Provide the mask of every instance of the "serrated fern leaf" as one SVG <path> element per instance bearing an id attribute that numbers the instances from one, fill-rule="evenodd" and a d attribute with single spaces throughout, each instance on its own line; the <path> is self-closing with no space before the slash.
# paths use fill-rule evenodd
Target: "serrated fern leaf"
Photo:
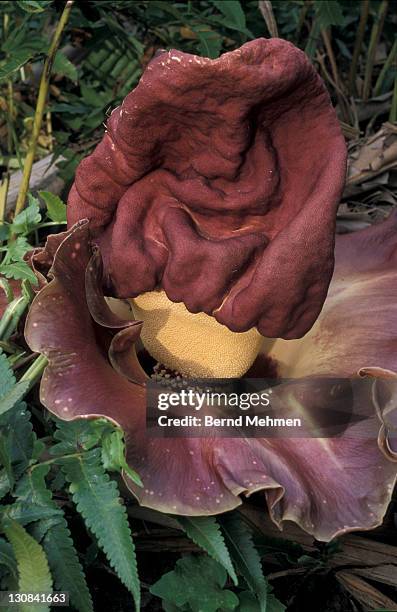
<path id="1" fill-rule="evenodd" d="M 189 537 L 210 556 L 224 567 L 237 587 L 238 581 L 231 559 L 218 523 L 215 517 L 209 516 L 207 517 L 178 517 L 178 521 Z"/>
<path id="2" fill-rule="evenodd" d="M 3 396 L 0 400 L 0 414 L 3 414 L 15 407 L 17 403 L 21 401 L 23 397 L 29 389 L 30 381 L 21 381 L 17 383 L 6 393 Z"/>
<path id="3" fill-rule="evenodd" d="M 63 462 L 62 467 L 66 477 L 70 484 L 70 491 L 78 510 L 84 519 L 87 526 L 95 535 L 100 546 L 106 555 L 110 563 L 123 583 L 130 591 L 134 598 L 136 609 L 140 610 L 140 592 L 135 553 L 135 549 L 132 539 L 125 508 L 120 502 L 118 489 L 115 482 L 110 480 L 102 465 L 100 449 L 95 449 L 77 457 Z"/>
<path id="4" fill-rule="evenodd" d="M 62 591 L 68 592 L 71 604 L 80 612 L 93 612 L 91 597 L 86 582 L 84 573 L 72 541 L 70 532 L 62 511 L 52 499 L 51 491 L 46 486 L 45 477 L 49 470 L 49 465 L 41 465 L 29 470 L 20 480 L 16 488 L 16 495 L 19 501 L 14 503 L 13 506 L 24 503 L 30 509 L 34 506 L 41 509 L 43 516 L 39 522 L 35 524 L 33 534 L 41 543 L 47 556 L 48 561 L 58 589 Z M 51 520 L 45 518 L 46 511 Z"/>
<path id="5" fill-rule="evenodd" d="M 16 520 L 20 525 L 25 525 L 37 520 L 46 519 L 56 516 L 59 512 L 57 508 L 48 507 L 36 504 L 17 501 L 9 505 L 2 505 L 0 508 L 0 516 L 1 520 L 9 518 Z"/>
<path id="6" fill-rule="evenodd" d="M 11 544 L 7 542 L 2 538 L 0 538 L 0 564 L 6 566 L 12 575 L 16 578 L 17 576 L 17 567 L 14 553 Z"/>
<path id="7" fill-rule="evenodd" d="M 2 398 L 11 390 L 15 383 L 15 378 L 6 356 L 4 352 L 0 350 L 0 398 Z"/>
<path id="8" fill-rule="evenodd" d="M 322 0 L 321 2 L 317 2 L 314 4 L 316 13 L 316 18 L 318 21 L 321 29 L 326 29 L 332 25 L 339 25 L 339 26 L 344 24 L 344 19 L 341 6 L 337 0 Z"/>
<path id="9" fill-rule="evenodd" d="M 232 558 L 236 567 L 246 581 L 250 589 L 257 597 L 260 607 L 260 612 L 266 612 L 267 606 L 267 598 L 268 590 L 266 578 L 264 578 L 260 557 L 253 543 L 251 530 L 249 528 L 239 516 L 235 514 L 225 515 L 220 518 L 222 529 Z"/>
<path id="10" fill-rule="evenodd" d="M 51 491 L 46 487 L 45 476 L 49 473 L 50 466 L 48 465 L 36 465 L 22 476 L 17 485 L 15 491 L 15 496 L 20 500 L 28 503 L 46 506 L 56 506 L 52 499 Z"/>
<path id="11" fill-rule="evenodd" d="M 20 477 L 28 466 L 31 460 L 34 448 L 36 438 L 30 420 L 30 414 L 25 411 L 25 404 L 22 402 L 17 405 L 15 409 L 0 416 L 0 462 L 6 470 L 11 486 Z"/>
<path id="12" fill-rule="evenodd" d="M 93 606 L 90 593 L 87 586 L 84 574 L 71 538 L 71 534 L 64 519 L 58 524 L 48 530 L 42 541 L 42 545 L 44 549 L 54 576 L 56 585 L 59 590 L 68 592 L 71 604 L 80 612 L 93 612 Z"/>
<path id="13" fill-rule="evenodd" d="M 8 540 L 12 545 L 16 560 L 19 577 L 18 588 L 20 592 L 30 593 L 47 592 L 52 591 L 52 580 L 46 556 L 43 549 L 33 537 L 27 533 L 25 529 L 15 521 L 8 519 L 4 526 L 4 531 Z M 20 612 L 49 612 L 49 606 L 43 603 L 31 604 L 33 603 L 20 604 Z"/>

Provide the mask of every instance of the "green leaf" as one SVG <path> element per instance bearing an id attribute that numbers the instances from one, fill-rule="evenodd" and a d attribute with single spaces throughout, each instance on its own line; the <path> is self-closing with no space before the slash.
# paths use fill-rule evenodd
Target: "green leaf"
<path id="1" fill-rule="evenodd" d="M 18 574 L 16 561 L 12 546 L 2 538 L 0 538 L 0 564 L 6 566 L 14 577 L 17 578 Z"/>
<path id="2" fill-rule="evenodd" d="M 4 341 L 8 340 L 15 331 L 22 316 L 29 305 L 29 301 L 26 295 L 22 295 L 22 296 L 14 299 L 6 308 L 0 321 L 0 339 Z"/>
<path id="3" fill-rule="evenodd" d="M 51 447 L 50 452 L 53 455 L 62 455 L 72 453 L 75 451 L 89 450 L 99 444 L 105 432 L 114 430 L 114 425 L 107 420 L 102 418 L 96 419 L 78 419 L 74 421 L 66 422 L 56 419 L 57 429 L 54 435 L 54 439 L 60 441 Z"/>
<path id="4" fill-rule="evenodd" d="M 0 469 L 0 499 L 1 499 L 10 492 L 11 487 L 11 483 L 6 469 L 4 467 Z"/>
<path id="5" fill-rule="evenodd" d="M 24 236 L 19 236 L 16 240 L 12 240 L 8 242 L 7 247 L 7 254 L 11 261 L 22 261 L 24 256 L 30 249 L 31 251 L 32 247 Z"/>
<path id="6" fill-rule="evenodd" d="M 244 591 L 239 594 L 239 606 L 235 612 L 260 612 L 261 609 L 258 601 L 254 594 L 248 591 Z M 269 592 L 267 598 L 267 612 L 285 612 L 286 608 L 273 594 Z"/>
<path id="7" fill-rule="evenodd" d="M 8 264 L 0 264 L 0 274 L 4 275 L 7 278 L 12 278 L 16 280 L 29 280 L 33 284 L 37 285 L 37 279 L 33 271 L 26 262 L 22 261 L 18 261 Z"/>
<path id="8" fill-rule="evenodd" d="M 118 428 L 114 431 L 105 433 L 102 440 L 102 460 L 104 467 L 107 471 L 115 471 L 120 472 L 122 469 L 132 479 L 135 484 L 142 487 L 143 484 L 139 476 L 128 464 L 125 457 L 124 432 Z"/>
<path id="9" fill-rule="evenodd" d="M 20 234 L 27 234 L 34 230 L 41 221 L 41 217 L 39 205 L 39 201 L 30 194 L 28 194 L 28 206 L 23 210 L 15 217 L 11 226 L 11 233 Z"/>
<path id="10" fill-rule="evenodd" d="M 93 612 L 93 606 L 91 596 L 87 586 L 83 570 L 79 561 L 77 553 L 74 547 L 66 521 L 64 519 L 59 524 L 54 526 L 48 530 L 42 541 L 42 545 L 46 553 L 58 589 L 69 593 L 70 601 L 73 606 L 80 612 Z"/>
<path id="11" fill-rule="evenodd" d="M 6 223 L 0 221 L 0 241 L 4 241 L 9 239 L 10 233 L 10 224 Z"/>
<path id="12" fill-rule="evenodd" d="M 76 67 L 67 57 L 62 51 L 58 51 L 55 57 L 53 65 L 53 72 L 58 75 L 67 77 L 74 82 L 77 82 L 78 78 L 78 72 Z"/>
<path id="13" fill-rule="evenodd" d="M 29 506 L 35 505 L 48 513 L 49 519 L 42 519 L 35 527 L 33 533 L 43 546 L 58 589 L 69 593 L 71 604 L 80 612 L 93 612 L 92 602 L 83 571 L 71 538 L 71 535 L 62 511 L 52 499 L 52 495 L 46 486 L 45 477 L 49 470 L 49 465 L 35 466 L 20 479 L 15 493 L 18 499 Z"/>
<path id="14" fill-rule="evenodd" d="M 140 610 L 140 592 L 134 546 L 131 534 L 126 511 L 120 500 L 116 483 L 109 478 L 102 465 L 100 449 L 93 449 L 78 457 L 62 461 L 62 468 L 66 477 L 70 484 L 70 491 L 79 512 L 84 519 L 87 526 L 95 535 L 100 546 L 106 555 L 110 563 L 123 583 L 133 595 L 137 610 Z"/>
<path id="15" fill-rule="evenodd" d="M 32 457 L 36 437 L 32 430 L 32 425 L 30 421 L 30 414 L 26 412 L 24 403 L 22 402 L 13 409 L 0 416 L 0 461 L 6 469 L 11 482 L 18 480 L 29 465 Z"/>
<path id="16" fill-rule="evenodd" d="M 239 602 L 237 597 L 231 590 L 224 590 L 227 574 L 223 567 L 206 555 L 195 556 L 189 555 L 178 560 L 173 571 L 166 573 L 150 588 L 150 592 L 163 600 L 163 606 L 165 610 L 172 610 L 174 605 L 178 611 L 186 609 L 196 612 L 215 612 L 235 609 Z"/>
<path id="17" fill-rule="evenodd" d="M 259 604 L 257 598 L 249 591 L 244 591 L 238 595 L 239 599 L 239 605 L 236 612 L 260 612 Z"/>
<path id="18" fill-rule="evenodd" d="M 0 351 L 0 406 L 3 410 L 0 416 L 0 462 L 4 469 L 0 471 L 0 492 L 2 497 L 6 494 L 26 468 L 30 460 L 35 439 L 29 417 L 24 410 L 25 404 L 19 401 L 22 393 L 26 391 L 26 385 L 17 383 L 8 361 L 4 353 Z"/>
<path id="19" fill-rule="evenodd" d="M 178 521 L 187 534 L 194 542 L 208 553 L 212 558 L 223 566 L 230 576 L 237 587 L 238 581 L 231 559 L 218 523 L 215 517 L 210 516 L 206 517 L 178 517 Z"/>
<path id="20" fill-rule="evenodd" d="M 4 352 L 0 350 L 0 399 L 6 396 L 15 384 L 15 377 Z"/>
<path id="21" fill-rule="evenodd" d="M 214 0 L 213 3 L 216 7 L 226 18 L 228 23 L 235 25 L 240 31 L 245 32 L 246 26 L 246 21 L 245 14 L 238 0 Z"/>
<path id="22" fill-rule="evenodd" d="M 8 303 L 12 302 L 14 298 L 14 294 L 13 289 L 9 282 L 3 277 L 0 277 L 0 287 L 4 292 Z"/>
<path id="23" fill-rule="evenodd" d="M 316 20 L 321 30 L 322 29 L 326 29 L 330 26 L 335 25 L 344 25 L 344 19 L 341 7 L 337 0 L 322 0 L 314 3 L 314 6 L 316 14 Z"/>
<path id="24" fill-rule="evenodd" d="M 66 222 L 66 206 L 62 200 L 56 195 L 50 192 L 46 191 L 39 191 L 39 195 L 43 200 L 46 204 L 48 217 L 53 221 L 61 224 Z"/>
<path id="25" fill-rule="evenodd" d="M 24 50 L 19 52 L 14 53 L 12 57 L 5 60 L 0 63 L 0 81 L 10 77 L 14 73 L 27 63 L 31 58 L 33 54 L 28 50 Z"/>
<path id="26" fill-rule="evenodd" d="M 4 529 L 7 538 L 12 545 L 16 560 L 19 577 L 18 591 L 27 593 L 48 592 L 52 591 L 52 580 L 47 560 L 43 549 L 33 537 L 27 533 L 25 529 L 15 521 L 7 519 Z M 50 608 L 45 604 L 37 604 L 28 603 L 19 605 L 21 612 L 49 612 Z"/>
<path id="27" fill-rule="evenodd" d="M 25 11 L 31 13 L 37 13 L 42 12 L 51 4 L 51 0 L 17 0 L 17 5 Z"/>
<path id="28" fill-rule="evenodd" d="M 251 531 L 244 521 L 235 513 L 227 515 L 223 515 L 220 519 L 221 526 L 232 558 L 237 569 L 242 575 L 247 583 L 248 587 L 257 598 L 260 605 L 260 612 L 267 612 L 267 606 L 268 585 L 263 573 L 260 557 L 253 543 Z"/>
<path id="29" fill-rule="evenodd" d="M 9 410 L 13 409 L 16 405 L 18 403 L 22 400 L 24 396 L 27 392 L 29 388 L 30 382 L 28 381 L 21 381 L 16 383 L 12 389 L 5 395 L 0 399 L 0 414 L 3 414 Z"/>
<path id="30" fill-rule="evenodd" d="M 51 506 L 51 493 L 47 488 L 45 481 L 45 476 L 49 473 L 50 466 L 48 465 L 36 465 L 24 474 L 19 481 L 15 491 L 15 496 L 21 501 L 28 503 L 39 504 L 45 506 Z"/>
<path id="31" fill-rule="evenodd" d="M 200 43 L 199 49 L 201 54 L 212 59 L 219 57 L 220 52 L 222 45 L 222 37 L 216 32 L 212 30 L 205 30 L 198 28 L 191 27 L 196 32 Z"/>
<path id="32" fill-rule="evenodd" d="M 30 503 L 19 501 L 17 501 L 9 505 L 2 505 L 0 508 L 0 514 L 2 521 L 9 518 L 15 520 L 21 525 L 25 525 L 38 520 L 50 518 L 54 516 L 59 515 L 60 511 L 57 507 L 44 506 L 40 504 Z"/>

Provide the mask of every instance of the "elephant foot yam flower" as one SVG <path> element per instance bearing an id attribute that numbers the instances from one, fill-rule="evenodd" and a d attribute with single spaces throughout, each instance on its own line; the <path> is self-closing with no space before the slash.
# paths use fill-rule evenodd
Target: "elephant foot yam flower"
<path id="1" fill-rule="evenodd" d="M 147 324 L 150 318 L 150 350 L 158 360 L 167 357 L 167 367 L 179 368 L 181 359 L 189 360 L 189 333 L 178 338 L 164 330 L 160 339 L 155 332 L 168 316 L 168 331 L 179 325 L 181 330 L 197 327 L 197 320 L 189 314 L 200 314 L 204 327 L 200 345 L 195 336 L 196 353 L 210 354 L 205 347 L 209 337 L 216 334 L 219 351 L 226 356 L 221 373 L 205 356 L 188 370 L 197 375 L 230 377 L 243 374 L 255 358 L 261 334 L 268 337 L 299 338 L 309 330 L 321 310 L 333 270 L 335 215 L 346 174 L 346 148 L 340 127 L 323 82 L 304 53 L 283 39 L 257 39 L 214 60 L 173 50 L 158 54 L 149 64 L 137 86 L 108 119 L 106 133 L 94 152 L 80 163 L 68 202 L 68 226 L 88 217 L 93 235 L 103 254 L 106 293 L 119 298 L 134 298 L 133 307 Z M 242 357 L 239 367 L 227 357 L 238 349 Z M 237 337 L 230 332 L 248 333 Z"/>
<path id="2" fill-rule="evenodd" d="M 241 503 L 241 496 L 262 492 L 272 519 L 281 528 L 284 521 L 293 521 L 322 541 L 350 530 L 374 528 L 382 522 L 396 478 L 397 462 L 395 392 L 397 364 L 396 312 L 397 278 L 395 262 L 397 250 L 397 216 L 392 216 L 384 223 L 363 231 L 337 238 L 335 274 L 319 321 L 306 336 L 292 342 L 276 339 L 270 352 L 280 371 L 296 377 L 317 374 L 324 376 L 367 375 L 369 384 L 360 399 L 367 412 L 376 411 L 377 419 L 354 422 L 336 437 L 322 438 L 147 438 L 146 433 L 146 376 L 135 353 L 134 344 L 141 330 L 141 322 L 121 320 L 109 307 L 103 293 L 103 274 L 100 253 L 92 244 L 87 221 L 80 221 L 63 236 L 47 276 L 48 282 L 35 297 L 27 319 L 25 334 L 31 349 L 47 355 L 49 362 L 41 382 L 41 400 L 50 411 L 65 420 L 103 416 L 120 425 L 125 433 L 128 463 L 141 475 L 144 488 L 138 487 L 124 474 L 125 482 L 141 504 L 164 512 L 187 515 L 210 515 L 230 510 Z M 326 394 L 316 399 L 322 410 L 328 411 L 327 398 Z M 49 261 L 44 249 L 40 259 Z"/>

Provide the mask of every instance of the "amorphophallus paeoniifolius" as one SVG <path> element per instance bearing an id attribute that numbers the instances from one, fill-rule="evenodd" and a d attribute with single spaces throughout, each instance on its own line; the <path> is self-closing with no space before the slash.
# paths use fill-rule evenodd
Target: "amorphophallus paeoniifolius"
<path id="1" fill-rule="evenodd" d="M 172 438 L 168 439 L 148 438 L 146 432 L 145 374 L 136 356 L 134 345 L 142 326 L 141 322 L 120 320 L 109 307 L 104 297 L 101 258 L 98 250 L 92 248 L 87 221 L 81 221 L 64 234 L 51 238 L 50 253 L 36 253 L 34 264 L 39 273 L 51 279 L 33 301 L 27 320 L 25 334 L 31 348 L 46 355 L 49 361 L 41 382 L 41 400 L 48 409 L 64 420 L 104 416 L 119 424 L 125 432 L 128 463 L 141 475 L 144 488 L 137 487 L 125 474 L 126 483 L 142 504 L 165 512 L 189 515 L 214 514 L 232 509 L 241 503 L 240 495 L 264 490 L 271 517 L 279 525 L 285 520 L 293 520 L 322 541 L 351 529 L 371 529 L 380 523 L 389 502 L 397 471 L 397 447 L 389 432 L 396 417 L 385 400 L 384 410 L 371 391 L 361 399 L 368 407 L 365 412 L 378 410 L 380 420 L 365 420 L 351 425 L 340 436 L 327 438 Z M 381 377 L 393 376 L 397 370 L 396 353 L 397 339 L 390 330 L 396 328 L 397 271 L 390 263 L 397 252 L 397 220 L 395 216 L 379 226 L 337 239 L 337 267 L 318 325 L 302 339 L 294 341 L 294 349 L 289 355 L 285 340 L 276 340 L 271 351 L 281 370 L 296 376 L 316 372 L 329 376 L 350 376 L 359 372 Z M 47 271 L 57 239 L 59 244 L 50 273 Z M 326 398 L 323 403 L 317 398 L 324 411 L 328 409 Z"/>
<path id="2" fill-rule="evenodd" d="M 160 362 L 195 376 L 241 376 L 255 359 L 264 337 L 298 338 L 309 330 L 322 308 L 333 269 L 335 215 L 346 173 L 346 146 L 326 89 L 307 56 L 287 41 L 258 39 L 214 60 L 175 51 L 160 53 L 150 62 L 137 86 L 111 115 L 104 138 L 93 153 L 80 163 L 68 202 L 68 226 L 86 217 L 103 257 L 107 294 L 120 298 L 131 298 L 136 315 L 145 322 L 141 338 L 151 354 Z"/>
<path id="3" fill-rule="evenodd" d="M 250 367 L 264 341 L 262 335 L 285 338 L 267 342 L 272 364 L 282 376 L 352 376 L 366 374 L 388 380 L 395 372 L 394 304 L 397 296 L 396 274 L 391 263 L 397 246 L 395 217 L 369 230 L 337 239 L 337 265 L 324 309 L 311 331 L 324 302 L 334 263 L 335 213 L 344 180 L 346 151 L 327 92 L 305 55 L 285 40 L 256 40 L 214 61 L 174 51 L 161 54 L 150 63 L 137 87 L 111 115 L 104 138 L 93 154 L 80 164 L 69 200 L 69 231 L 49 238 L 46 248 L 33 256 L 32 263 L 44 286 L 33 302 L 26 324 L 26 338 L 31 348 L 50 359 L 41 384 L 41 400 L 48 409 L 63 419 L 106 416 L 125 430 L 128 463 L 142 476 L 143 489 L 124 479 L 141 504 L 169 513 L 192 515 L 216 514 L 240 505 L 241 496 L 264 490 L 270 515 L 277 524 L 290 519 L 323 541 L 350 529 L 371 529 L 382 521 L 396 476 L 396 450 L 389 434 L 395 419 L 388 394 L 367 393 L 361 400 L 378 414 L 379 422 L 365 420 L 352 424 L 338 438 L 203 438 L 151 439 L 146 436 L 146 376 L 135 353 L 134 343 L 140 334 L 148 351 L 159 362 L 182 373 L 204 376 L 240 376 Z M 120 320 L 103 295 L 129 299 L 141 322 Z M 354 308 L 355 323 L 345 320 Z"/>

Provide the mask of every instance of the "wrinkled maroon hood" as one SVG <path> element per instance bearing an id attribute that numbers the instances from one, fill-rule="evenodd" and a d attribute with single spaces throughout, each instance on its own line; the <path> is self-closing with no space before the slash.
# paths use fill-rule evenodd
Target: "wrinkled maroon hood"
<path id="1" fill-rule="evenodd" d="M 335 212 L 345 180 L 346 147 L 325 86 L 304 53 L 287 41 L 258 39 L 214 60 L 171 50 L 153 58 L 137 86 L 110 116 L 104 138 L 91 155 L 81 162 L 69 197 L 68 216 L 69 226 L 87 217 L 103 255 L 107 290 L 117 297 L 132 297 L 161 286 L 172 301 L 183 302 L 191 312 L 206 312 L 234 331 L 244 331 L 256 326 L 263 336 L 297 338 L 308 331 L 319 314 L 325 298 L 333 268 Z"/>

